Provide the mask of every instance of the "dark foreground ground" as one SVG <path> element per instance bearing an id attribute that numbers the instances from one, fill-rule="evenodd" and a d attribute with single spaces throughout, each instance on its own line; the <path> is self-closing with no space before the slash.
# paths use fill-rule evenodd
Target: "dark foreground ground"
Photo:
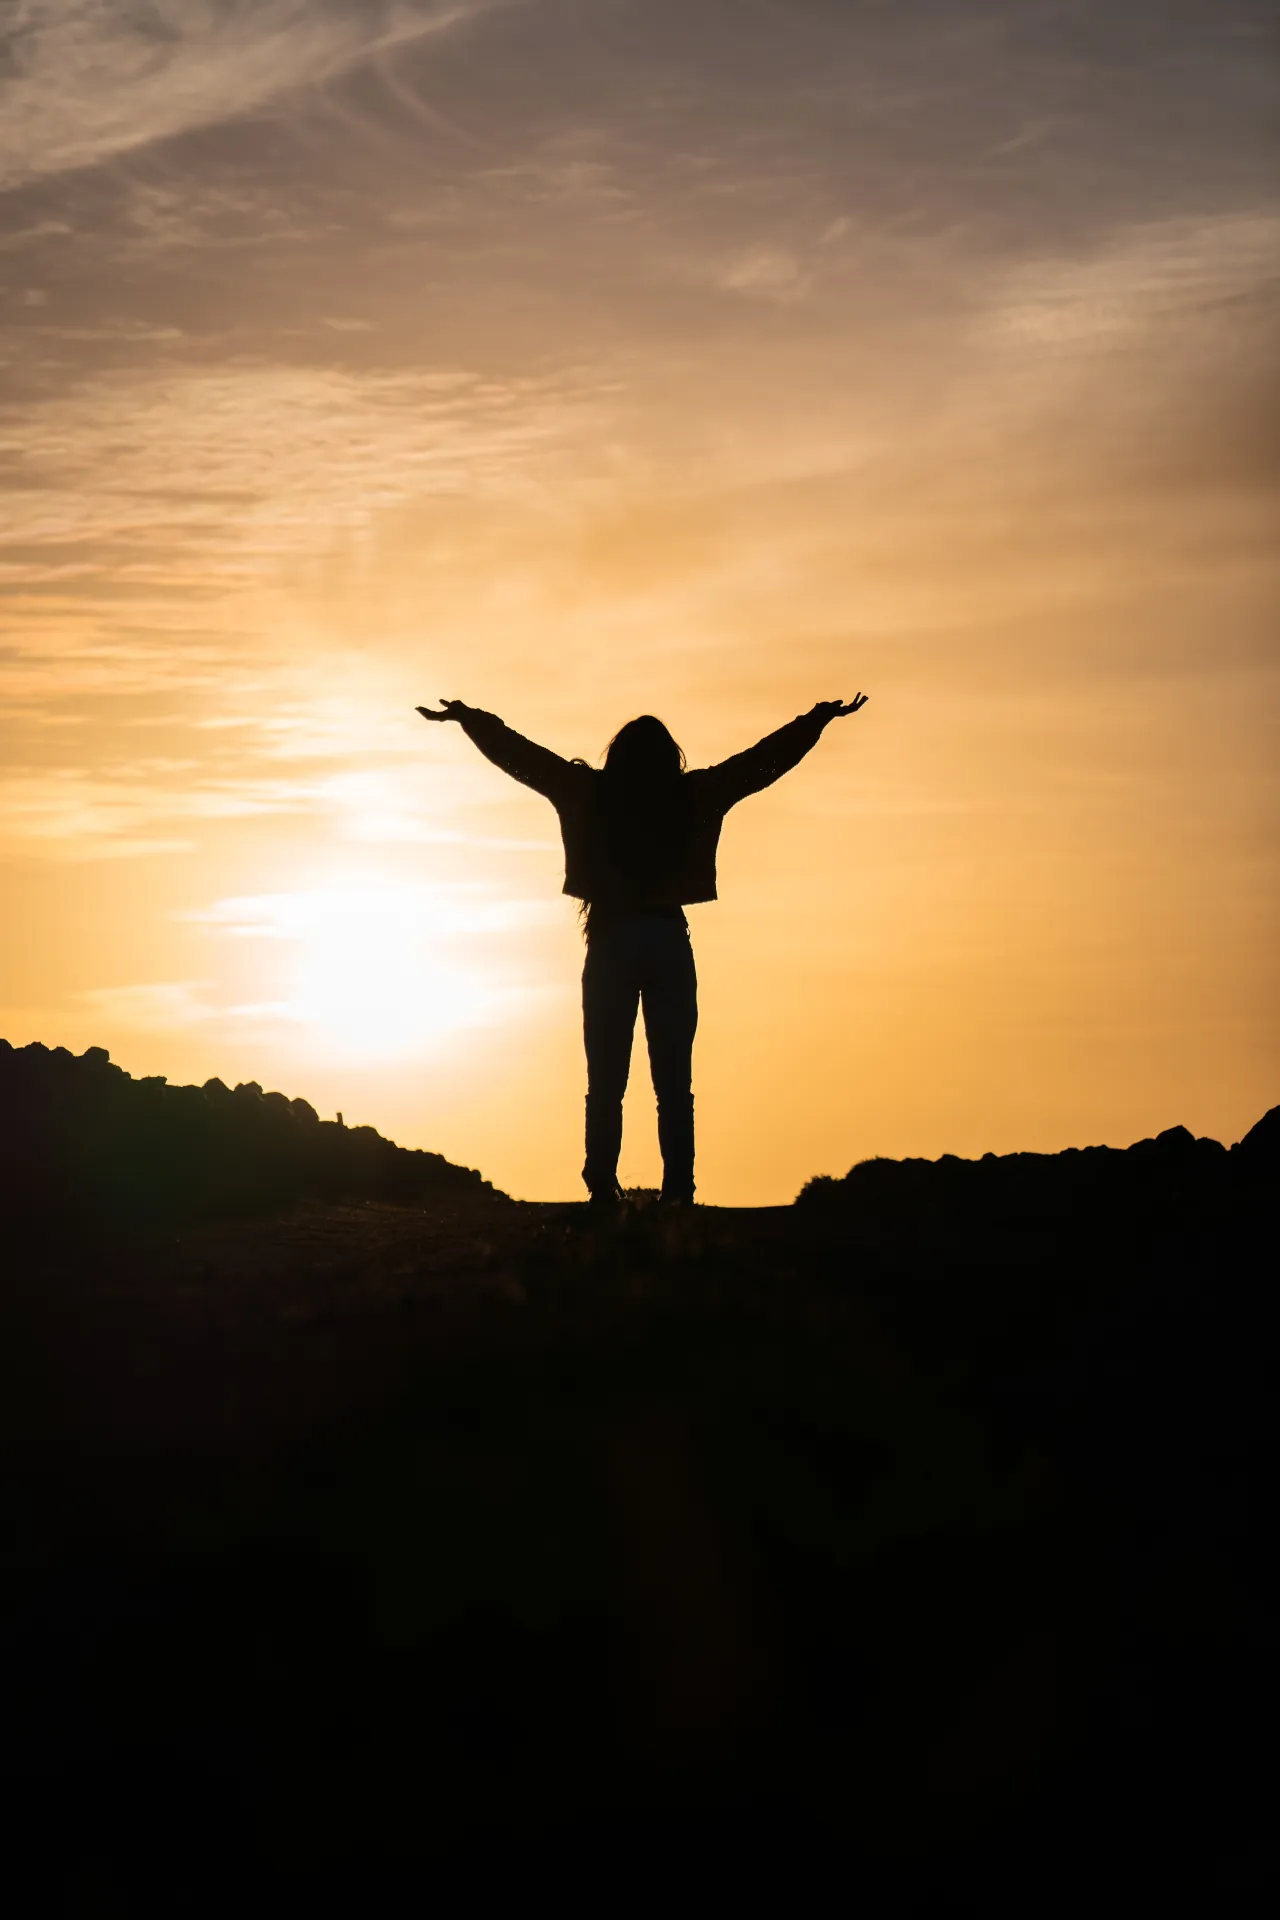
<path id="1" fill-rule="evenodd" d="M 1121 1185 L 997 1186 L 943 1164 L 814 1188 L 794 1209 L 630 1211 L 616 1226 L 483 1193 L 416 1205 L 301 1201 L 270 1217 L 219 1225 L 45 1223 L 12 1240 L 3 1309 L 6 1505 L 4 1801 L 14 1825 L 5 1878 L 41 1889 L 25 1912 L 219 1914 L 269 1898 L 278 1912 L 464 1910 L 497 1892 L 598 1912 L 763 1898 L 792 1910 L 1055 1913 L 1180 1898 L 1213 1911 L 1253 1899 L 1269 1877 L 1269 1802 L 1255 1733 L 1266 1654 L 1258 1454 L 1273 1362 L 1261 1332 L 1274 1224 L 1274 1143 L 1248 1165 L 1180 1138 Z"/>

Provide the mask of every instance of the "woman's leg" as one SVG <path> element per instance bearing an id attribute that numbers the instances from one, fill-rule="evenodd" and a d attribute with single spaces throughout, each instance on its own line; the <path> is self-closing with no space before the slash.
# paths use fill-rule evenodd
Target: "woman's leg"
<path id="1" fill-rule="evenodd" d="M 672 921 L 649 922 L 651 937 L 643 979 L 644 1018 L 651 1073 L 658 1106 L 658 1133 L 663 1162 L 662 1197 L 671 1201 L 692 1202 L 694 1191 L 694 1111 L 691 1084 L 692 1050 L 698 1019 L 696 969 L 687 927 Z"/>
<path id="2" fill-rule="evenodd" d="M 617 1167 L 622 1135 L 622 1104 L 628 1078 L 636 1015 L 640 996 L 640 976 L 626 922 L 616 922 L 601 929 L 589 942 L 582 978 L 584 1037 L 588 1074 L 586 1105 L 586 1155 L 582 1178 L 593 1196 L 611 1197 L 617 1190 Z"/>

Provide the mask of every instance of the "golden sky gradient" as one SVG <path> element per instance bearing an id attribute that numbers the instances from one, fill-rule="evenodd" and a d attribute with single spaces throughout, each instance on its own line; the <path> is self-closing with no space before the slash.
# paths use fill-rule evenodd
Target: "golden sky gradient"
<path id="1" fill-rule="evenodd" d="M 18 0 L 0 66 L 0 584 L 4 941 L 0 1034 L 110 1050 L 130 1071 L 270 1084 L 473 1166 L 521 1197 L 575 1198 L 581 1157 L 580 935 L 561 878 L 554 813 L 412 707 L 445 694 L 488 708 L 560 752 L 595 758 L 623 719 L 654 710 L 705 765 L 826 697 L 872 694 L 786 781 L 729 816 L 717 904 L 691 909 L 703 1013 L 695 1059 L 701 1199 L 785 1202 L 806 1178 L 867 1156 L 1120 1144 L 1177 1122 L 1233 1141 L 1277 1098 L 1275 293 L 1280 252 L 1274 13 L 1256 0 L 858 3 L 854 0 Z M 656 1139 L 639 1048 L 621 1170 L 628 1185 L 656 1182 Z"/>

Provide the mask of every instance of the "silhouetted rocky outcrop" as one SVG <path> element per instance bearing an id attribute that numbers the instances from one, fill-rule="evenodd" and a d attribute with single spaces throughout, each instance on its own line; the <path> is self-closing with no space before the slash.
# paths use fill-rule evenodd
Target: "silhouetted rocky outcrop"
<path id="1" fill-rule="evenodd" d="M 1272 1658 L 1270 1434 L 1274 1391 L 1265 1247 L 1273 1233 L 1280 1108 L 1229 1151 L 1176 1129 L 1127 1150 L 865 1164 L 787 1207 L 591 1210 L 504 1200 L 473 1175 L 259 1091 L 132 1081 L 105 1058 L 0 1048 L 5 1197 L 32 1221 L 0 1287 L 0 1507 L 7 1521 L 0 1631 L 8 1655 L 0 1775 L 10 1827 L 9 1880 L 48 1889 L 51 1912 L 224 1913 L 260 1887 L 278 1913 L 434 1911 L 456 1883 L 464 1904 L 589 1883 L 610 1908 L 689 1886 L 790 1910 L 1077 1915 L 1106 1888 L 1135 1910 L 1253 1911 L 1271 1868 L 1264 1675 Z M 477 1205 L 351 1206 L 363 1195 L 478 1197 Z M 183 1207 L 182 1230 L 105 1231 L 111 1219 L 153 1221 Z M 105 1230 L 45 1235 L 42 1222 L 82 1216 Z M 327 1190 L 339 1197 L 268 1213 L 276 1200 Z"/>
<path id="2" fill-rule="evenodd" d="M 948 1216 L 974 1224 L 1055 1223 L 1128 1217 L 1148 1209 L 1162 1215 L 1171 1204 L 1191 1205 L 1199 1198 L 1219 1198 L 1239 1185 L 1274 1181 L 1280 1170 L 1280 1106 L 1270 1110 L 1230 1151 L 1215 1139 L 1194 1137 L 1184 1126 L 1175 1126 L 1122 1150 L 1098 1145 L 1048 1154 L 1022 1152 L 970 1160 L 947 1154 L 937 1160 L 873 1158 L 856 1164 L 842 1179 L 820 1176 L 803 1187 L 796 1204 L 809 1210 L 855 1210 L 863 1216 L 901 1219 Z"/>
<path id="3" fill-rule="evenodd" d="M 1240 1156 L 1242 1162 L 1259 1172 L 1269 1174 L 1273 1179 L 1280 1170 L 1280 1106 L 1275 1106 L 1232 1148 L 1232 1153 Z"/>
<path id="4" fill-rule="evenodd" d="M 311 1105 L 249 1082 L 228 1089 L 219 1078 L 198 1086 L 169 1086 L 163 1077 L 131 1078 L 99 1047 L 79 1055 L 36 1043 L 17 1049 L 0 1040 L 0 1202 L 10 1220 L 51 1221 L 209 1216 L 269 1208 L 309 1195 L 408 1202 L 494 1195 L 490 1182 L 434 1153 L 400 1148 L 369 1127 L 321 1121 Z"/>

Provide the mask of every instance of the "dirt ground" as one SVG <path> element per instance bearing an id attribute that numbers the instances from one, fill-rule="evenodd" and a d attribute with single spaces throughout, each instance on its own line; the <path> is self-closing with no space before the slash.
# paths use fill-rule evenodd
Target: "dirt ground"
<path id="1" fill-rule="evenodd" d="M 809 1209 L 629 1209 L 612 1224 L 575 1209 L 483 1198 L 457 1205 L 303 1204 L 273 1217 L 163 1231 L 78 1234 L 72 1221 L 13 1246 L 3 1311 L 9 1653 L 8 1798 L 58 1911 L 211 1911 L 252 1885 L 284 1904 L 427 1898 L 458 1881 L 614 1888 L 608 1905 L 672 1883 L 792 1896 L 827 1885 L 896 1910 L 945 1911 L 947 1902 L 1073 1910 L 1101 1870 L 1135 1897 L 1165 1878 L 1212 1895 L 1258 1883 L 1262 1829 L 1238 1714 L 1264 1639 L 1255 1543 L 1261 1377 L 1247 1211 L 1214 1203 L 1154 1231 L 1147 1215 L 1104 1246 L 1089 1220 L 972 1229 L 928 1207 L 893 1218 Z"/>

